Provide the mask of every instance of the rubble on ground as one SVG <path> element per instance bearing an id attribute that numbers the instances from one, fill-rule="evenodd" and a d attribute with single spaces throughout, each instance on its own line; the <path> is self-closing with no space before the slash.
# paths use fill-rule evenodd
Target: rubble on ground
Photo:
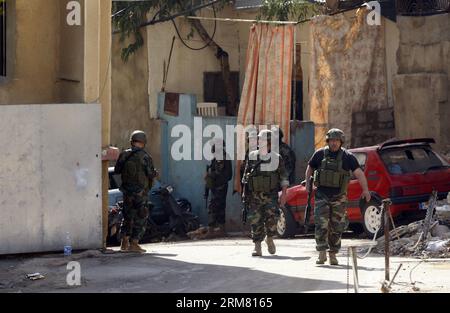
<path id="1" fill-rule="evenodd" d="M 187 236 L 191 239 L 194 240 L 211 239 L 224 237 L 227 235 L 222 227 L 211 228 L 209 227 L 201 227 L 196 230 L 188 233 L 187 232 Z"/>
<path id="2" fill-rule="evenodd" d="M 425 258 L 445 258 L 450 257 L 450 205 L 445 201 L 437 201 L 435 212 L 430 222 L 428 236 L 422 239 L 425 226 L 425 219 L 395 228 L 390 231 L 390 241 L 389 245 L 390 255 L 401 256 L 407 256 Z M 377 240 L 376 252 L 384 254 L 384 246 L 385 242 L 384 235 Z"/>

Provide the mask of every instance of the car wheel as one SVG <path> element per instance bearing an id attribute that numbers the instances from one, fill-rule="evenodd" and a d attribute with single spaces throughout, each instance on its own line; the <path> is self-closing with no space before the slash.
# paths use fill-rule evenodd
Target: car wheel
<path id="1" fill-rule="evenodd" d="M 382 208 L 380 203 L 376 201 L 371 200 L 370 202 L 366 204 L 361 208 L 362 210 L 363 221 L 362 224 L 364 231 L 369 238 L 373 238 L 377 231 L 377 238 L 383 235 L 383 229 L 384 219 L 382 215 Z"/>
<path id="2" fill-rule="evenodd" d="M 296 234 L 297 226 L 291 211 L 290 209 L 286 207 L 282 207 L 281 209 L 280 207 L 280 215 L 278 219 L 277 226 L 277 231 L 280 238 L 287 238 L 292 237 Z"/>

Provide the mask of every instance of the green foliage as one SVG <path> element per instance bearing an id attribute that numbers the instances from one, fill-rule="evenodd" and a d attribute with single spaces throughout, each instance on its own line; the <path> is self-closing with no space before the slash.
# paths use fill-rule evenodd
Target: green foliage
<path id="1" fill-rule="evenodd" d="M 133 2 L 127 1 L 113 1 L 113 15 L 112 20 L 113 28 L 120 32 L 120 39 L 122 43 L 128 38 L 132 37 L 132 42 L 122 49 L 121 55 L 124 62 L 144 44 L 144 39 L 140 30 L 140 25 L 148 21 L 149 19 L 155 21 L 160 19 L 169 17 L 177 13 L 186 11 L 193 7 L 198 5 L 199 1 L 185 0 L 149 0 L 145 1 L 137 1 Z M 311 17 L 321 12 L 324 6 L 303 0 L 264 0 L 263 5 L 260 12 L 259 19 L 277 20 L 281 21 L 292 20 L 300 21 Z M 221 10 L 230 0 L 222 0 L 215 4 L 216 10 Z M 190 38 L 193 36 L 193 29 L 187 37 Z"/>
<path id="2" fill-rule="evenodd" d="M 144 39 L 140 30 L 140 25 L 148 21 L 148 19 L 156 21 L 160 19 L 169 17 L 177 13 L 186 11 L 193 7 L 198 6 L 198 2 L 190 0 L 149 0 L 136 2 L 124 1 L 117 1 L 113 2 L 113 12 L 112 23 L 115 30 L 119 31 L 121 35 L 120 40 L 122 43 L 127 38 L 132 37 L 134 40 L 126 47 L 122 49 L 122 53 L 121 55 L 124 62 L 143 45 Z M 222 0 L 215 4 L 217 10 L 221 10 L 228 1 L 229 0 Z M 188 36 L 193 36 L 192 32 Z"/>
<path id="3" fill-rule="evenodd" d="M 264 0 L 260 15 L 258 18 L 262 19 L 284 21 L 292 20 L 297 21 L 301 21 L 313 17 L 313 16 L 321 13 L 323 9 L 323 5 L 315 3 L 310 2 L 305 0 Z"/>

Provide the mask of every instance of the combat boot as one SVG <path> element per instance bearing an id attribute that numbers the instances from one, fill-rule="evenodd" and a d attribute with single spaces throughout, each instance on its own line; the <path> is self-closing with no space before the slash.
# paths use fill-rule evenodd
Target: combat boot
<path id="1" fill-rule="evenodd" d="M 268 252 L 273 255 L 274 254 L 276 253 L 276 248 L 272 237 L 267 236 L 266 241 L 266 243 L 268 247 Z"/>
<path id="2" fill-rule="evenodd" d="M 123 236 L 121 240 L 121 245 L 120 250 L 123 251 L 128 251 L 130 245 L 129 241 L 129 237 L 127 236 Z"/>
<path id="3" fill-rule="evenodd" d="M 133 240 L 132 240 L 130 245 L 128 251 L 132 252 L 145 253 L 146 251 L 146 250 L 141 248 L 138 243 L 139 240 L 135 239 Z"/>
<path id="4" fill-rule="evenodd" d="M 337 265 L 339 264 L 337 259 L 336 256 L 336 252 L 329 252 L 330 264 L 331 265 Z"/>
<path id="5" fill-rule="evenodd" d="M 316 264 L 324 264 L 327 259 L 326 255 L 326 251 L 320 251 L 319 254 L 319 256 L 317 260 L 316 259 Z"/>
<path id="6" fill-rule="evenodd" d="M 252 251 L 252 256 L 262 256 L 261 242 L 254 242 L 255 246 L 253 252 Z"/>

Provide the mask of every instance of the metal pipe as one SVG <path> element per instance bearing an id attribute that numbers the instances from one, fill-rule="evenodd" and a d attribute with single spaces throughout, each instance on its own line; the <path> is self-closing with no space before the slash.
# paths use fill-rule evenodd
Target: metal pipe
<path id="1" fill-rule="evenodd" d="M 257 23 L 278 24 L 298 24 L 298 22 L 290 21 L 274 21 L 264 20 L 244 19 L 224 18 L 203 17 L 197 16 L 188 16 L 185 18 L 189 19 L 204 20 L 215 21 L 232 22 L 236 22 Z"/>
<path id="2" fill-rule="evenodd" d="M 394 275 L 392 280 L 390 282 L 388 286 L 388 290 L 390 288 L 395 279 L 403 264 L 401 262 L 400 264 Z"/>
<path id="3" fill-rule="evenodd" d="M 390 275 L 389 270 L 390 272 L 389 263 L 389 257 L 390 251 L 389 247 L 390 237 L 389 228 L 390 224 L 389 213 L 390 209 L 389 207 L 392 202 L 389 198 L 383 200 L 382 203 L 384 210 L 384 233 L 385 245 L 384 249 L 385 255 L 385 280 L 388 281 L 390 280 Z"/>

